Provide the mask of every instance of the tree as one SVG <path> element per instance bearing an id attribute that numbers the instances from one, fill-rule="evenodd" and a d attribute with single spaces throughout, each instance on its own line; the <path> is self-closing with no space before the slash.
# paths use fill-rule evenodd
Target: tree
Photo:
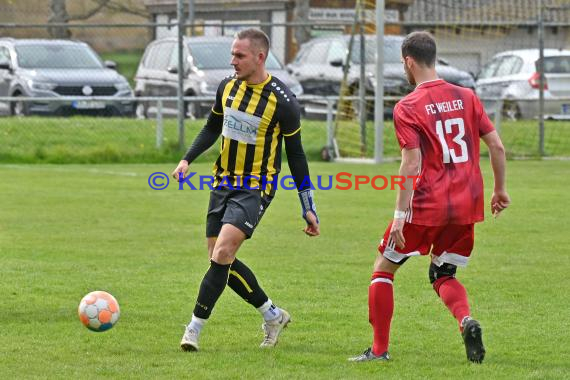
<path id="1" fill-rule="evenodd" d="M 294 12 L 295 16 L 294 19 L 299 22 L 304 22 L 308 23 L 310 21 L 309 19 L 310 5 L 309 0 L 295 0 L 295 7 Z M 294 36 L 298 47 L 303 43 L 309 40 L 311 36 L 310 31 L 310 27 L 306 26 L 300 26 L 295 28 Z"/>
<path id="2" fill-rule="evenodd" d="M 149 16 L 145 9 L 134 5 L 132 1 L 104 0 L 89 0 L 93 4 L 92 8 L 84 13 L 70 15 L 67 11 L 66 4 L 66 0 L 50 0 L 50 7 L 51 13 L 47 23 L 54 24 L 66 24 L 71 21 L 87 20 L 98 13 L 103 10 L 111 10 L 116 12 L 133 14 L 145 17 Z M 48 32 L 51 37 L 67 39 L 71 37 L 71 32 L 67 26 L 48 26 Z"/>
<path id="3" fill-rule="evenodd" d="M 50 7 L 51 13 L 47 23 L 67 23 L 69 20 L 69 16 L 66 9 L 66 0 L 51 0 Z M 68 28 L 60 26 L 48 26 L 48 32 L 52 38 L 67 38 L 71 37 L 71 33 Z"/>

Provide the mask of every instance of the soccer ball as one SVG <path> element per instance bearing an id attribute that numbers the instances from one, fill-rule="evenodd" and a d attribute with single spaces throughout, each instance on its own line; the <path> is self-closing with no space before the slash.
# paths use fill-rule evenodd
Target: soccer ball
<path id="1" fill-rule="evenodd" d="M 78 310 L 79 317 L 82 323 L 89 329 L 93 331 L 100 332 L 106 331 L 113 327 L 118 320 L 120 315 L 119 305 L 116 299 L 110 294 L 104 291 L 94 291 L 84 296 L 79 305 Z"/>

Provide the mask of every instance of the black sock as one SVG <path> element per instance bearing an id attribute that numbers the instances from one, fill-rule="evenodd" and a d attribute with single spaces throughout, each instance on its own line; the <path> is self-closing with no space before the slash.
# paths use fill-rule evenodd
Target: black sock
<path id="1" fill-rule="evenodd" d="M 260 307 L 269 299 L 259 285 L 253 272 L 242 262 L 237 259 L 231 264 L 230 273 L 228 280 L 228 284 L 232 290 L 233 290 L 247 302 L 256 308 Z"/>
<path id="2" fill-rule="evenodd" d="M 216 302 L 222 293 L 228 281 L 228 272 L 230 268 L 230 264 L 226 265 L 222 265 L 215 262 L 211 261 L 210 267 L 206 273 L 201 283 L 197 300 L 193 313 L 197 318 L 208 319 Z"/>

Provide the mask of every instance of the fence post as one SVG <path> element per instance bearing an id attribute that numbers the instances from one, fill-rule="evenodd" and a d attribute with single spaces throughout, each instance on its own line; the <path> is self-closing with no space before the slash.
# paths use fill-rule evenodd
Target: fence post
<path id="1" fill-rule="evenodd" d="M 375 133 L 374 160 L 377 164 L 382 162 L 384 153 L 384 145 L 383 141 L 384 133 L 384 63 L 384 28 L 385 6 L 385 0 L 376 0 L 376 50 L 376 67 L 375 78 L 376 76 L 375 107 L 374 111 L 375 119 L 374 123 Z"/>
<path id="2" fill-rule="evenodd" d="M 366 125 L 367 115 L 366 98 L 365 100 L 366 92 L 365 85 L 366 77 L 366 58 L 364 28 L 364 11 L 362 3 L 358 8 L 359 18 L 359 22 L 360 58 L 360 83 L 358 87 L 359 91 L 359 115 L 360 137 L 360 151 L 362 157 L 366 157 L 367 146 L 366 135 Z"/>
<path id="3" fill-rule="evenodd" d="M 184 33 L 183 28 L 183 0 L 178 0 L 177 5 L 178 31 L 178 38 L 177 42 L 178 48 L 178 81 L 177 85 L 178 107 L 177 119 L 178 125 L 178 131 L 179 149 L 182 150 L 185 148 L 185 139 L 184 120 L 186 111 L 184 101 L 184 84 L 184 64 L 183 59 L 184 55 L 183 44 Z"/>
<path id="4" fill-rule="evenodd" d="M 163 105 L 162 100 L 159 99 L 157 103 L 156 130 L 156 148 L 159 149 L 162 147 L 163 137 L 163 119 L 162 115 L 163 109 Z"/>
<path id="5" fill-rule="evenodd" d="M 539 0 L 538 5 L 539 7 L 538 12 L 539 16 L 538 27 L 539 49 L 539 121 L 539 144 L 538 148 L 540 157 L 545 156 L 544 141 L 544 95 L 545 85 L 544 62 L 544 32 L 543 5 L 543 1 Z"/>
<path id="6" fill-rule="evenodd" d="M 327 130 L 327 144 L 326 148 L 328 154 L 331 159 L 334 157 L 334 143 L 333 138 L 334 140 L 333 125 L 333 100 L 327 97 L 327 114 L 326 118 Z"/>

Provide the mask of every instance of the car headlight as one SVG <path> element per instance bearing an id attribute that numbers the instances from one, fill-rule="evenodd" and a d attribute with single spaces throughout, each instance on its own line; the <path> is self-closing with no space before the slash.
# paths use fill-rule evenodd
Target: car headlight
<path id="1" fill-rule="evenodd" d="M 212 85 L 207 82 L 203 81 L 201 82 L 200 83 L 200 90 L 202 94 L 213 94 L 216 92 L 216 88 L 215 85 Z"/>
<path id="2" fill-rule="evenodd" d="M 302 95 L 303 93 L 303 89 L 301 85 L 299 84 L 295 84 L 297 85 L 292 85 L 290 88 L 291 92 L 297 96 Z"/>
<path id="3" fill-rule="evenodd" d="M 129 91 L 131 90 L 130 85 L 126 82 L 122 82 L 115 84 L 116 89 L 120 92 Z"/>
<path id="4" fill-rule="evenodd" d="M 56 86 L 56 84 L 45 82 L 40 82 L 29 79 L 27 83 L 31 90 L 45 91 L 49 91 L 53 90 Z"/>

